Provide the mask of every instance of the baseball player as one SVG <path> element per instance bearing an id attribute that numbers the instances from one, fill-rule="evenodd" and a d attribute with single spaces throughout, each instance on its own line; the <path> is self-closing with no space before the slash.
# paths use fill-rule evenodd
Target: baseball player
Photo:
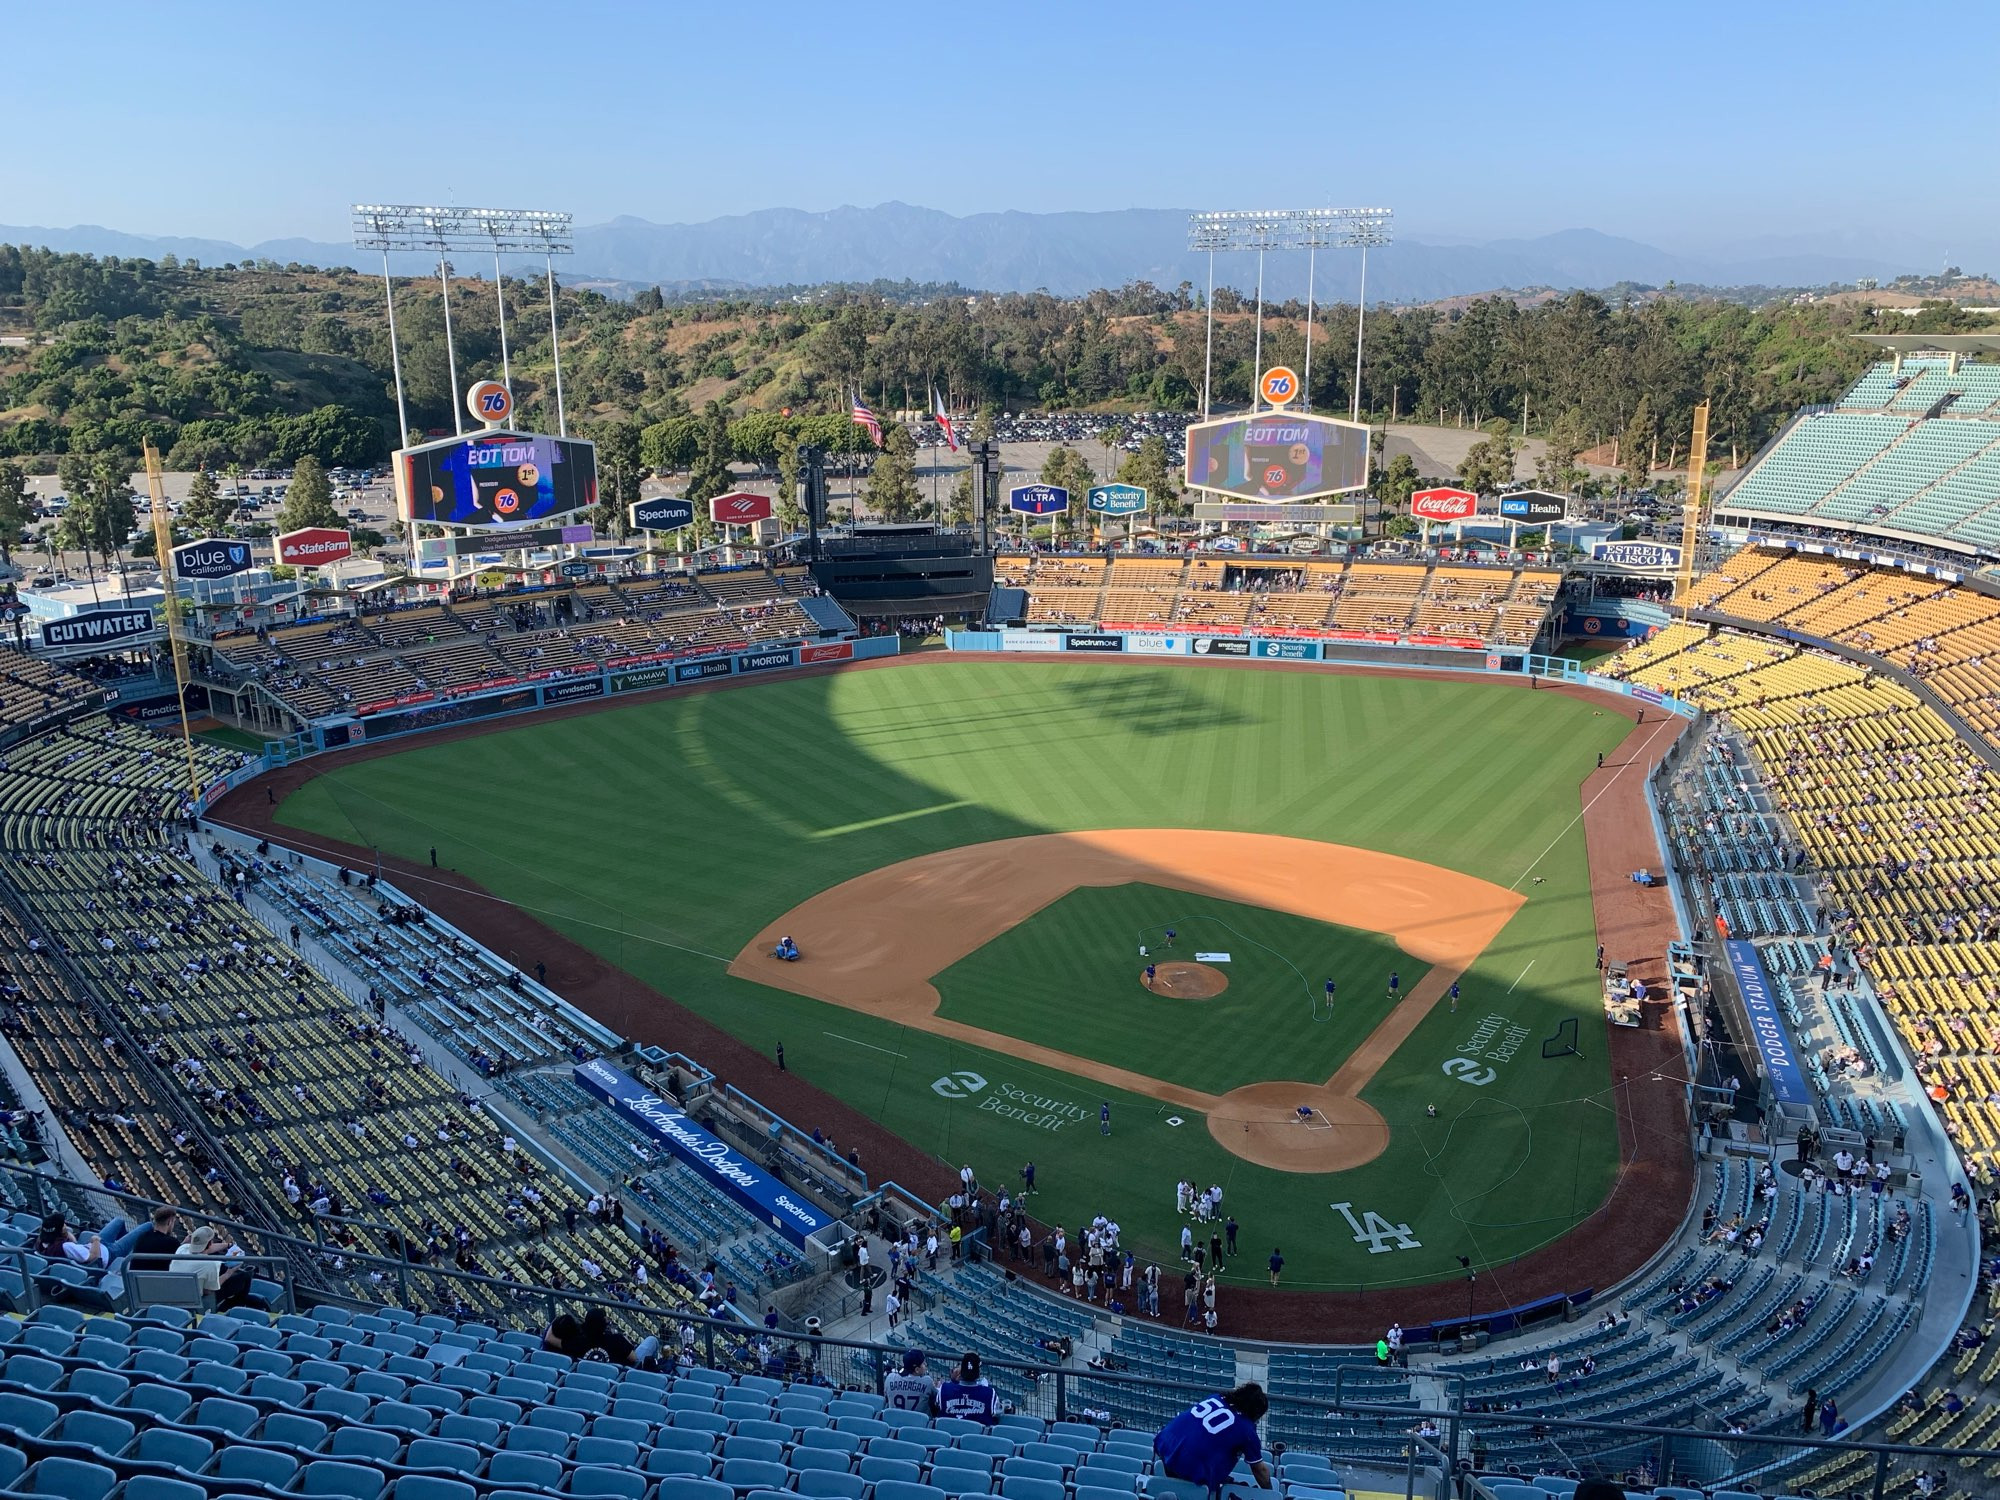
<path id="1" fill-rule="evenodd" d="M 1388 980 L 1388 998 L 1393 1001 L 1398 998 L 1400 986 L 1399 972 L 1393 970 Z"/>
<path id="2" fill-rule="evenodd" d="M 1149 989 L 1154 987 L 1157 966 L 1149 961 L 1144 970 L 1144 982 Z"/>
<path id="3" fill-rule="evenodd" d="M 1458 1002 L 1460 995 L 1459 982 L 1455 981 L 1451 984 L 1449 992 L 1451 1013 L 1455 1013 L 1458 1007 Z"/>

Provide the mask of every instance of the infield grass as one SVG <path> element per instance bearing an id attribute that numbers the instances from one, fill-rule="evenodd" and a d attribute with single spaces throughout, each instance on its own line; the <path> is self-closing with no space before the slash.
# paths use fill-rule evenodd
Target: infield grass
<path id="1" fill-rule="evenodd" d="M 282 822 L 424 863 L 426 851 L 766 1052 L 782 1040 L 792 1069 L 953 1165 L 969 1161 L 987 1183 L 1015 1180 L 1022 1161 L 1036 1160 L 1044 1216 L 1114 1215 L 1140 1247 L 1164 1253 L 1177 1237 L 1172 1185 L 1181 1176 L 1222 1184 L 1258 1258 L 1283 1245 L 1289 1285 L 1339 1287 L 1417 1282 L 1456 1273 L 1458 1253 L 1494 1265 L 1558 1237 L 1601 1203 L 1616 1167 L 1616 1116 L 1603 1043 L 1578 784 L 1629 725 L 1573 697 L 1445 678 L 933 657 L 884 669 L 784 679 L 514 727 L 330 770 L 283 803 Z M 1024 834 L 1117 827 L 1196 827 L 1279 834 L 1386 850 L 1525 891 L 1530 899 L 1464 977 L 1460 1014 L 1434 1009 L 1364 1092 L 1394 1130 L 1388 1151 L 1356 1171 L 1315 1178 L 1253 1167 L 1153 1100 L 1113 1093 L 1114 1134 L 1097 1133 L 1098 1086 L 1064 1073 L 730 977 L 723 968 L 763 924 L 838 881 L 927 852 Z M 945 971 L 944 1002 L 1018 1035 L 1063 1030 L 1068 1050 L 1152 1073 L 1224 1078 L 1282 1061 L 1277 1077 L 1328 1076 L 1327 1058 L 1359 1039 L 1344 1023 L 1276 1020 L 1250 1027 L 1222 1000 L 1140 1023 L 1135 930 L 1213 901 L 1128 887 L 1079 893 Z M 1384 939 L 1260 911 L 1246 918 L 1312 980 L 1318 967 L 1381 970 Z M 1002 1087 L 1068 1103 L 1080 1112 L 1054 1130 L 1001 1113 Z M 1410 1249 L 1357 1243 L 1332 1202 L 1409 1226 Z M 1543 1062 L 1538 1045 L 1566 1015 L 1582 1020 L 1583 1056 Z M 1460 1055 L 1492 1069 L 1492 1082 L 1473 1086 L 1443 1071 Z M 1384 1001 L 1372 981 L 1341 978 L 1357 1009 Z M 953 1098 L 932 1085 L 962 1071 L 986 1085 Z M 637 1040 L 674 1043 L 666 1021 Z"/>

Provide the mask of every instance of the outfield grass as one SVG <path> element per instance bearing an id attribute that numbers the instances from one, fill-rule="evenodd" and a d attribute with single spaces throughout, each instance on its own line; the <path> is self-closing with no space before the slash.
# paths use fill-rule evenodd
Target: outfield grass
<path id="1" fill-rule="evenodd" d="M 1165 1249 L 1178 1237 L 1171 1185 L 1181 1175 L 1221 1183 L 1250 1243 L 1283 1242 L 1291 1285 L 1384 1285 L 1452 1274 L 1458 1253 L 1497 1263 L 1555 1238 L 1602 1202 L 1616 1165 L 1615 1115 L 1609 1106 L 1578 785 L 1628 725 L 1578 699 L 1462 680 L 935 657 L 895 668 L 781 680 L 542 722 L 338 768 L 310 783 L 280 808 L 283 822 L 422 861 L 433 844 L 441 860 L 764 1050 L 784 1042 L 790 1067 L 950 1163 L 971 1162 L 987 1182 L 1011 1179 L 1033 1157 L 1047 1215 L 1114 1214 L 1141 1245 Z M 1153 1100 L 1113 1094 L 1114 1136 L 1094 1129 L 1101 1089 L 1064 1074 L 730 977 L 724 966 L 761 927 L 814 893 L 865 871 L 939 849 L 1038 832 L 1167 825 L 1264 832 L 1377 848 L 1525 889 L 1531 898 L 1466 976 L 1460 1015 L 1434 1010 L 1365 1092 L 1396 1132 L 1385 1155 L 1353 1172 L 1315 1179 L 1256 1168 L 1216 1146 L 1198 1120 L 1174 1126 Z M 1064 903 L 945 973 L 946 1005 L 1020 1016 L 1018 1034 L 1079 1018 L 1072 1047 L 1140 1069 L 1258 1067 L 1243 1046 L 1285 1060 L 1342 1042 L 1341 1020 L 1289 1039 L 1280 1023 L 1250 1043 L 1228 1012 L 1138 1026 L 1131 932 L 1111 944 L 1088 979 L 1034 947 L 1095 945 L 1096 918 L 1072 924 Z M 1255 920 L 1323 965 L 1381 966 L 1365 935 L 1259 912 Z M 1049 1131 L 992 1107 L 1002 1084 L 1086 1109 L 1090 1122 Z M 987 966 L 1013 941 L 1064 995 L 1014 1004 Z M 1420 1247 L 1372 1255 L 1328 1206 L 1333 1201 L 1407 1225 Z M 1566 1015 L 1584 1020 L 1585 1056 L 1544 1063 L 1538 1043 Z M 1157 897 L 1128 888 L 1098 893 L 1136 931 Z M 1474 1052 L 1496 1075 L 1486 1087 L 1453 1080 L 1442 1065 Z M 1526 1039 L 1470 1045 L 1487 1015 Z M 932 1084 L 960 1071 L 990 1085 L 963 1098 Z"/>
<path id="2" fill-rule="evenodd" d="M 1429 968 L 1400 951 L 1388 936 L 1137 883 L 1118 887 L 1078 889 L 945 970 L 936 980 L 943 1015 L 1216 1095 L 1256 1082 L 1285 1078 L 1324 1083 L 1391 1008 L 1385 979 L 1394 970 L 1406 995 Z M 1173 998 L 1144 989 L 1137 949 L 1143 940 L 1155 960 L 1191 959 L 1197 950 L 1228 952 L 1226 991 L 1208 1000 Z M 1334 1005 L 1323 1005 L 1323 984 L 1330 977 L 1338 984 Z M 1169 925 L 1178 933 L 1172 953 L 1159 946 Z"/>

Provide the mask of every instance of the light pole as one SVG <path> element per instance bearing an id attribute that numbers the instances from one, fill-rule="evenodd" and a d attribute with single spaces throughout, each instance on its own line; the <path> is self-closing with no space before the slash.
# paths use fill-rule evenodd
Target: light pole
<path id="1" fill-rule="evenodd" d="M 1308 377 L 1310 373 L 1310 322 L 1317 247 L 1362 249 L 1362 298 L 1365 303 L 1366 248 L 1391 243 L 1392 210 L 1382 208 L 1198 212 L 1190 215 L 1188 249 L 1209 255 L 1209 283 L 1202 415 L 1208 416 L 1213 342 L 1213 258 L 1217 251 L 1255 251 L 1258 255 L 1257 329 L 1252 383 L 1261 378 L 1261 341 L 1263 258 L 1266 251 L 1308 251 L 1309 257 L 1308 338 Z M 1357 390 L 1354 406 L 1358 418 L 1358 378 L 1361 332 L 1357 326 Z"/>

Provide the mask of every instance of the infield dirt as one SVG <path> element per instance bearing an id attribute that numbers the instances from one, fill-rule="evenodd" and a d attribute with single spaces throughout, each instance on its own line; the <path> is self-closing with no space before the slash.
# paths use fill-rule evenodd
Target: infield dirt
<path id="1" fill-rule="evenodd" d="M 820 892 L 765 926 L 731 961 L 730 974 L 1035 1063 L 1202 1114 L 1216 1142 L 1257 1166 L 1302 1173 L 1336 1172 L 1372 1162 L 1389 1145 L 1389 1126 L 1360 1096 L 1375 1074 L 1521 907 L 1525 897 L 1475 877 L 1383 852 L 1276 835 L 1191 829 L 1118 829 L 1029 836 L 939 851 L 868 872 Z M 942 1016 L 934 976 L 1078 887 L 1153 884 L 1387 935 L 1430 968 L 1329 1080 L 1266 1080 L 1214 1095 Z M 773 952 L 781 936 L 791 936 L 805 957 L 780 961 Z"/>

